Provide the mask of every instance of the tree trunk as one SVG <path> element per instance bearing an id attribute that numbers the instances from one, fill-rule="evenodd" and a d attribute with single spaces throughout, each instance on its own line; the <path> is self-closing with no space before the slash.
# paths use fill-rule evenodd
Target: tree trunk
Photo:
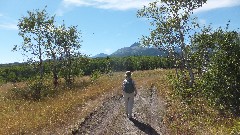
<path id="1" fill-rule="evenodd" d="M 39 68 L 40 72 L 39 70 L 40 74 L 40 82 L 37 82 L 39 83 L 35 85 L 37 85 L 35 89 L 35 97 L 33 97 L 37 100 L 39 100 L 41 97 L 41 90 L 43 82 L 43 66 L 42 53 L 40 41 L 40 38 L 38 44 L 39 58 L 39 62 L 40 60 L 39 64 Z"/>
<path id="2" fill-rule="evenodd" d="M 53 66 L 53 71 L 52 69 L 53 75 L 53 81 L 54 87 L 55 89 L 58 85 L 58 79 L 57 66 L 56 61 L 57 63 L 56 58 L 56 57 L 54 53 L 52 51 L 53 63 L 54 61 Z"/>
<path id="3" fill-rule="evenodd" d="M 193 71 L 189 64 L 187 50 L 184 42 L 184 38 L 183 33 L 180 29 L 179 33 L 180 32 L 181 45 L 182 55 L 182 61 L 185 69 L 185 66 L 187 70 L 189 75 L 190 79 L 188 82 L 188 86 L 191 87 L 193 87 L 194 80 L 194 76 Z"/>

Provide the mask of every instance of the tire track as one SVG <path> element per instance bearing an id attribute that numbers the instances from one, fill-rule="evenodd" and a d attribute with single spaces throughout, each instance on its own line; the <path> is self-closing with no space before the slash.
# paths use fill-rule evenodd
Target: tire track
<path id="1" fill-rule="evenodd" d="M 132 119 L 128 119 L 125 115 L 124 106 L 124 101 L 122 96 L 118 95 L 108 98 L 104 101 L 102 105 L 97 108 L 85 118 L 83 122 L 79 124 L 78 129 L 72 131 L 72 134 L 77 135 L 88 134 L 92 135 L 115 134 L 126 134 L 133 135 L 137 134 L 142 135 L 154 135 L 167 134 L 164 126 L 162 118 L 165 113 L 164 101 L 159 99 L 156 93 L 156 90 L 153 86 L 149 89 L 142 87 L 138 90 L 138 94 L 135 98 L 135 102 L 134 106 L 133 113 L 134 114 Z"/>
<path id="2" fill-rule="evenodd" d="M 114 96 L 110 98 L 109 98 L 99 107 L 94 110 L 79 126 L 77 130 L 72 131 L 72 134 L 77 135 L 84 134 L 92 134 L 96 135 L 102 132 L 100 131 L 104 129 L 111 122 L 114 117 L 115 116 L 119 113 L 118 110 L 120 108 L 120 104 L 123 99 L 119 96 Z M 115 106 L 113 107 L 112 105 L 114 104 Z"/>

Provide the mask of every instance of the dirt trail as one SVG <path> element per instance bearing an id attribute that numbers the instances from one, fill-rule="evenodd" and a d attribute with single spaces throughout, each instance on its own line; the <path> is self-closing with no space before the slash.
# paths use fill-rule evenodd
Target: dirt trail
<path id="1" fill-rule="evenodd" d="M 72 134 L 76 135 L 89 134 L 95 135 L 118 134 L 123 134 L 136 135 L 134 134 L 143 135 L 145 134 L 150 135 L 156 135 L 167 134 L 166 129 L 164 126 L 162 117 L 164 116 L 165 110 L 164 104 L 163 100 L 158 97 L 156 93 L 156 89 L 154 87 L 149 89 L 142 87 L 138 90 L 138 94 L 135 98 L 135 100 L 133 112 L 134 116 L 131 120 L 126 117 L 124 112 L 124 104 L 123 97 L 119 95 L 116 95 L 106 99 L 101 106 L 97 107 L 93 112 L 88 115 L 83 122 L 78 125 L 78 128 L 73 130 Z"/>

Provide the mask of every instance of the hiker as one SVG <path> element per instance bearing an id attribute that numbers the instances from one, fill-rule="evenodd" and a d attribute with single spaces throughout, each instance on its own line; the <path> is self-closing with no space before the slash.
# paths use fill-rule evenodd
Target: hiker
<path id="1" fill-rule="evenodd" d="M 132 118 L 132 112 L 134 101 L 134 96 L 138 95 L 137 94 L 136 85 L 135 87 L 135 82 L 132 80 L 131 75 L 132 75 L 131 71 L 126 71 L 125 76 L 126 77 L 123 82 L 122 89 L 123 89 L 123 93 L 125 104 L 125 108 L 126 114 L 128 118 Z"/>

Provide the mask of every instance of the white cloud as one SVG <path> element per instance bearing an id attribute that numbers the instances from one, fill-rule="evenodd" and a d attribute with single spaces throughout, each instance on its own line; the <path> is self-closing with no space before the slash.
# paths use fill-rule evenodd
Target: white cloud
<path id="1" fill-rule="evenodd" d="M 148 3 L 149 3 L 157 0 L 63 0 L 62 3 L 65 6 L 63 7 L 78 6 L 91 6 L 96 8 L 107 9 L 121 10 L 136 9 L 143 7 L 143 5 L 148 5 Z M 213 9 L 227 7 L 239 6 L 240 4 L 240 0 L 208 0 L 206 4 L 202 5 L 204 6 L 196 10 L 196 12 L 212 10 Z"/>
<path id="2" fill-rule="evenodd" d="M 18 29 L 17 24 L 13 23 L 4 23 L 0 24 L 0 29 L 13 30 L 17 30 Z"/>
<path id="3" fill-rule="evenodd" d="M 91 6 L 96 8 L 107 9 L 121 10 L 136 9 L 143 7 L 143 5 L 149 5 L 147 4 L 156 0 L 63 0 L 62 4 L 63 2 L 64 7 L 75 6 Z"/>
<path id="4" fill-rule="evenodd" d="M 98 8 L 103 9 L 120 10 L 139 9 L 143 7 L 143 5 L 147 5 L 146 6 L 151 2 L 155 1 L 157 0 L 62 0 L 62 4 L 60 8 L 56 11 L 56 13 L 58 16 L 62 16 L 64 12 L 66 12 L 70 10 L 74 7 L 79 7 L 81 6 Z M 239 6 L 240 4 L 240 0 L 208 0 L 206 4 L 202 5 L 204 6 L 194 11 L 195 13 L 200 12 L 206 11 L 214 9 L 228 7 Z"/>
<path id="5" fill-rule="evenodd" d="M 91 0 L 63 0 L 63 3 L 65 7 L 72 6 L 93 6 L 94 5 L 93 2 L 95 1 Z"/>
<path id="6" fill-rule="evenodd" d="M 103 9 L 120 10 L 138 9 L 143 7 L 143 5 L 149 5 L 147 4 L 156 0 L 62 0 L 61 6 L 59 8 L 56 12 L 57 17 L 58 16 L 62 16 L 65 12 L 67 12 L 73 8 L 75 7 L 79 7 L 83 6 L 87 7 L 91 7 Z"/>
<path id="7" fill-rule="evenodd" d="M 219 8 L 229 7 L 240 6 L 240 0 L 208 0 L 206 4 L 205 4 L 200 8 L 195 10 L 195 14 L 197 12 L 199 12 L 207 11 Z"/>

